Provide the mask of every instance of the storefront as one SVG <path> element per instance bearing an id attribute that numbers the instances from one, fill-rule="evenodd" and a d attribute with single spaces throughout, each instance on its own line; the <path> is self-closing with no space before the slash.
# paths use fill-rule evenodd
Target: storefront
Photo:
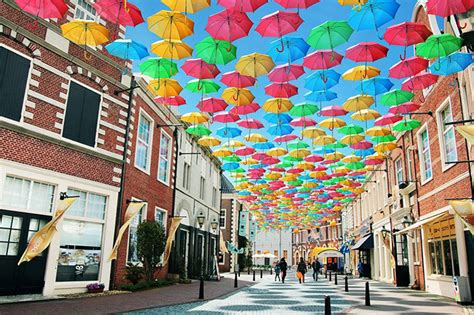
<path id="1" fill-rule="evenodd" d="M 358 251 L 357 262 L 357 270 L 360 277 L 364 277 L 371 278 L 371 271 L 372 257 L 371 253 L 374 247 L 373 233 L 369 233 L 360 238 L 356 243 L 351 249 L 351 251 Z"/>

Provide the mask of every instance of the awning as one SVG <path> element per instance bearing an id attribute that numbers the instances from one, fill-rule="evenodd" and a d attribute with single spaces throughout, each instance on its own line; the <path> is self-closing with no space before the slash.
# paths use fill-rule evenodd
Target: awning
<path id="1" fill-rule="evenodd" d="M 421 220 L 411 225 L 410 226 L 395 233 L 394 234 L 396 235 L 401 234 L 405 234 L 412 230 L 413 230 L 438 219 L 445 216 L 449 214 L 448 212 L 444 212 L 440 214 L 432 217 L 431 217 Z"/>
<path id="2" fill-rule="evenodd" d="M 333 250 L 329 249 L 331 250 L 327 250 L 320 252 L 317 256 L 317 257 L 322 258 L 337 257 L 341 258 L 345 256 L 337 250 Z"/>
<path id="3" fill-rule="evenodd" d="M 366 235 L 357 242 L 351 249 L 352 250 L 368 250 L 374 248 L 373 235 L 372 233 Z"/>

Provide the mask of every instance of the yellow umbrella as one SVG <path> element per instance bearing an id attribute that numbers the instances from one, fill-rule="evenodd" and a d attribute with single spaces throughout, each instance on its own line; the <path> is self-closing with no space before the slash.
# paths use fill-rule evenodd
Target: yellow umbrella
<path id="1" fill-rule="evenodd" d="M 160 1 L 171 9 L 171 10 L 194 14 L 195 13 L 201 10 L 210 6 L 210 0 L 162 0 Z"/>
<path id="2" fill-rule="evenodd" d="M 380 117 L 381 116 L 377 111 L 370 109 L 364 109 L 366 110 L 361 110 L 351 115 L 351 118 L 355 120 L 365 121 L 370 120 L 374 120 Z"/>
<path id="3" fill-rule="evenodd" d="M 344 157 L 342 160 L 342 162 L 347 163 L 351 163 L 361 161 L 362 157 L 357 156 L 353 155 L 351 155 Z"/>
<path id="4" fill-rule="evenodd" d="M 245 88 L 227 87 L 229 88 L 224 89 L 223 94 L 222 92 L 222 97 L 226 103 L 235 105 L 237 106 L 250 104 L 255 98 L 251 91 Z"/>
<path id="5" fill-rule="evenodd" d="M 284 176 L 280 179 L 283 181 L 293 181 L 297 179 L 297 176 L 293 174 L 288 174 Z"/>
<path id="6" fill-rule="evenodd" d="M 324 171 L 315 171 L 317 172 L 312 172 L 308 175 L 310 175 L 310 177 L 315 178 L 317 179 L 327 175 L 328 174 Z"/>
<path id="7" fill-rule="evenodd" d="M 241 173 L 231 173 L 230 176 L 232 178 L 238 178 L 236 179 L 240 178 L 244 178 L 245 176 L 245 174 Z"/>
<path id="8" fill-rule="evenodd" d="M 377 68 L 372 66 L 368 66 L 362 65 L 364 66 L 357 66 L 350 69 L 343 74 L 342 77 L 345 80 L 357 81 L 358 80 L 368 79 L 379 75 L 381 71 Z"/>
<path id="9" fill-rule="evenodd" d="M 253 134 L 246 135 L 244 138 L 246 141 L 251 142 L 267 142 L 268 140 L 263 135 L 256 133 L 251 133 Z"/>
<path id="10" fill-rule="evenodd" d="M 289 152 L 285 149 L 280 147 L 275 147 L 277 148 L 273 148 L 267 151 L 267 154 L 274 157 L 282 156 L 288 153 Z"/>
<path id="11" fill-rule="evenodd" d="M 336 140 L 333 136 L 325 135 L 324 136 L 320 136 L 315 138 L 314 137 L 313 144 L 322 145 L 327 145 L 335 142 Z"/>
<path id="12" fill-rule="evenodd" d="M 315 127 L 308 127 L 304 129 L 303 128 L 302 135 L 303 137 L 308 138 L 314 139 L 314 138 L 325 135 L 326 133 L 325 131 L 319 128 Z"/>
<path id="13" fill-rule="evenodd" d="M 378 144 L 373 149 L 377 152 L 384 152 L 391 151 L 397 148 L 397 144 L 394 142 L 386 142 Z"/>
<path id="14" fill-rule="evenodd" d="M 71 41 L 76 44 L 84 46 L 96 47 L 99 45 L 106 43 L 109 39 L 109 30 L 105 27 L 94 21 L 77 19 L 67 23 L 61 25 L 61 30 L 63 36 Z M 87 55 L 87 51 L 84 51 L 84 57 L 89 60 L 91 57 Z"/>
<path id="15" fill-rule="evenodd" d="M 156 96 L 168 97 L 177 96 L 180 94 L 183 89 L 177 80 L 165 78 L 161 78 L 159 79 L 155 79 L 150 81 L 147 86 L 150 91 Z"/>
<path id="16" fill-rule="evenodd" d="M 374 104 L 374 99 L 372 96 L 366 95 L 359 95 L 348 98 L 342 107 L 347 111 L 351 112 L 355 112 L 360 110 L 367 109 L 373 104 Z"/>
<path id="17" fill-rule="evenodd" d="M 229 156 L 233 154 L 231 150 L 224 148 L 220 148 L 216 150 L 212 153 L 212 154 L 217 157 L 225 157 Z"/>
<path id="18" fill-rule="evenodd" d="M 240 162 L 240 164 L 245 165 L 254 165 L 259 164 L 259 161 L 255 159 L 252 158 L 248 158 Z"/>
<path id="19" fill-rule="evenodd" d="M 245 146 L 245 144 L 241 141 L 235 140 L 231 140 L 229 141 L 223 145 L 223 147 L 232 148 L 239 148 Z"/>
<path id="20" fill-rule="evenodd" d="M 369 128 L 365 133 L 370 136 L 385 136 L 391 134 L 391 133 L 390 129 L 383 127 L 378 126 L 374 126 L 374 127 Z"/>
<path id="21" fill-rule="evenodd" d="M 319 184 L 317 184 L 313 182 L 305 182 L 303 185 L 303 187 L 307 188 L 311 188 L 310 189 L 315 187 Z"/>
<path id="22" fill-rule="evenodd" d="M 301 162 L 297 164 L 296 167 L 297 168 L 305 170 L 312 170 L 316 167 L 315 166 L 313 163 L 307 162 Z"/>
<path id="23" fill-rule="evenodd" d="M 342 159 L 345 155 L 343 153 L 339 152 L 333 152 L 335 153 L 331 153 L 324 155 L 324 158 L 327 160 L 338 160 Z"/>
<path id="24" fill-rule="evenodd" d="M 334 173 L 339 173 L 346 174 L 350 172 L 350 169 L 346 168 L 348 167 L 340 166 L 342 167 L 338 167 L 334 169 Z"/>
<path id="25" fill-rule="evenodd" d="M 320 126 L 327 128 L 332 130 L 333 129 L 342 127 L 346 125 L 346 122 L 340 118 L 332 117 L 324 120 L 319 123 Z"/>
<path id="26" fill-rule="evenodd" d="M 338 0 L 339 3 L 343 6 L 359 6 L 364 4 L 369 0 Z"/>
<path id="27" fill-rule="evenodd" d="M 276 180 L 282 177 L 282 174 L 274 172 L 270 173 L 268 173 L 265 177 L 270 180 Z"/>
<path id="28" fill-rule="evenodd" d="M 209 119 L 210 118 L 203 113 L 199 112 L 191 112 L 181 116 L 181 120 L 192 124 L 197 124 L 207 122 Z"/>
<path id="29" fill-rule="evenodd" d="M 194 22 L 185 15 L 179 12 L 162 10 L 147 18 L 148 24 L 148 29 L 152 32 L 165 39 L 171 39 L 180 40 L 192 34 L 193 34 Z"/>
<path id="30" fill-rule="evenodd" d="M 177 60 L 192 56 L 193 48 L 187 44 L 179 40 L 168 39 L 166 40 L 161 40 L 156 42 L 151 45 L 151 52 L 163 58 L 177 59 Z"/>
<path id="31" fill-rule="evenodd" d="M 311 151 L 307 149 L 296 149 L 289 152 L 289 154 L 290 156 L 296 158 L 303 158 L 311 154 Z"/>
<path id="32" fill-rule="evenodd" d="M 284 98 L 271 98 L 273 99 L 269 99 L 263 104 L 262 108 L 267 112 L 272 113 L 279 113 L 288 112 L 293 106 L 292 102 L 288 99 Z"/>
<path id="33" fill-rule="evenodd" d="M 216 146 L 221 144 L 221 141 L 218 139 L 214 137 L 210 136 L 203 136 L 198 140 L 198 144 L 199 144 L 202 146 L 211 147 Z"/>
<path id="34" fill-rule="evenodd" d="M 366 157 L 366 159 L 386 159 L 387 156 L 384 154 L 380 152 L 375 152 L 375 153 Z"/>
<path id="35" fill-rule="evenodd" d="M 275 66 L 275 65 L 271 57 L 267 55 L 258 53 L 253 53 L 248 55 L 242 56 L 238 61 L 235 66 L 235 70 L 241 74 L 251 76 L 255 78 L 259 76 L 265 75 L 269 73 Z"/>
<path id="36" fill-rule="evenodd" d="M 359 142 L 363 140 L 364 138 L 364 136 L 357 134 L 355 135 L 348 135 L 341 138 L 340 142 L 347 145 L 351 145 Z"/>

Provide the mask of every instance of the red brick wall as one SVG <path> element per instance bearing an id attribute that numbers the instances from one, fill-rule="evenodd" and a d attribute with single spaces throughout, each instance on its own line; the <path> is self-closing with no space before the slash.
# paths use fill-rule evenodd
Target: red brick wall
<path id="1" fill-rule="evenodd" d="M 221 209 L 226 209 L 226 224 L 225 228 L 221 229 L 222 234 L 224 241 L 224 242 L 232 240 L 231 239 L 231 232 L 232 218 L 232 214 L 233 208 L 232 210 L 233 200 L 231 199 L 222 199 L 221 204 Z M 230 271 L 231 264 L 230 263 L 230 255 L 231 254 L 227 253 L 223 255 L 225 256 L 224 263 L 223 265 L 219 265 L 219 270 L 222 272 L 226 272 Z"/>

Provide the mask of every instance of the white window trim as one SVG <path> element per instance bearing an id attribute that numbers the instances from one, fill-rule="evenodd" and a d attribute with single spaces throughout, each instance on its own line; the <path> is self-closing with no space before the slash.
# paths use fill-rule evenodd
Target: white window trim
<path id="1" fill-rule="evenodd" d="M 395 178 L 397 182 L 397 184 L 400 184 L 403 180 L 404 175 L 403 172 L 403 164 L 402 157 L 400 156 L 394 161 L 395 171 Z M 401 180 L 398 178 L 399 172 L 400 170 L 401 174 Z M 398 168 L 397 163 L 400 163 L 400 168 Z"/>
<path id="2" fill-rule="evenodd" d="M 455 165 L 455 163 L 449 164 L 444 163 L 447 161 L 445 149 L 446 146 L 443 131 L 444 123 L 442 119 L 441 113 L 449 106 L 453 120 L 454 120 L 454 115 L 452 109 L 452 105 L 451 98 L 449 95 L 441 104 L 438 108 L 435 113 L 436 117 L 439 145 L 442 172 L 445 172 Z M 454 140 L 455 150 L 456 156 L 455 160 L 459 159 L 458 158 L 457 145 L 456 136 L 456 132 L 453 125 L 446 127 L 453 128 Z"/>
<path id="3" fill-rule="evenodd" d="M 222 217 L 220 211 L 219 213 L 219 226 L 221 221 L 221 218 L 225 218 L 224 219 L 224 225 L 219 227 L 221 230 L 226 229 L 227 220 L 226 215 L 227 217 L 227 210 L 226 208 L 223 208 L 219 210 L 222 211 L 224 211 L 224 216 Z"/>
<path id="4" fill-rule="evenodd" d="M 72 3 L 74 4 L 74 11 L 73 15 L 74 19 L 78 19 L 76 16 L 76 15 L 78 8 L 85 12 L 85 16 L 91 16 L 92 18 L 92 14 L 81 7 L 79 5 L 78 0 L 74 0 Z M 96 14 L 93 16 L 94 18 L 93 20 L 89 20 L 92 21 L 99 22 L 100 18 L 98 13 L 96 10 Z M 84 2 L 88 3 L 95 11 L 95 8 L 93 8 L 93 4 L 92 2 L 88 0 L 84 0 Z M 89 19 L 84 19 L 87 20 Z"/>
<path id="5" fill-rule="evenodd" d="M 129 253 L 130 233 L 130 227 L 128 228 L 127 247 L 125 259 L 125 265 L 127 265 L 129 263 L 133 263 L 139 265 L 137 266 L 142 266 L 142 263 L 140 262 L 136 263 L 128 260 Z M 142 212 L 142 220 L 140 223 L 145 221 L 147 220 L 148 204 L 149 203 L 145 203 L 141 210 Z M 135 198 L 137 197 L 132 197 L 131 200 L 134 201 L 141 200 L 137 198 Z"/>
<path id="6" fill-rule="evenodd" d="M 163 226 L 166 233 L 167 230 L 167 224 L 168 215 L 168 211 L 164 209 L 157 206 L 155 206 L 155 217 L 154 217 L 156 220 L 156 212 L 158 211 L 164 213 L 163 218 Z"/>
<path id="7" fill-rule="evenodd" d="M 150 175 L 151 167 L 151 159 L 153 144 L 153 135 L 154 125 L 155 127 L 154 121 L 150 115 L 144 110 L 140 108 L 137 125 L 136 132 L 135 152 L 134 161 L 134 166 L 139 170 L 149 175 Z M 147 155 L 147 165 L 145 170 L 141 166 L 137 165 L 138 144 L 140 140 L 139 137 L 139 128 L 142 115 L 145 116 L 146 119 L 150 121 L 150 122 L 149 145 Z"/>
<path id="8" fill-rule="evenodd" d="M 420 157 L 420 161 L 419 161 L 421 173 L 420 175 L 421 177 L 421 184 L 422 186 L 433 180 L 433 167 L 431 155 L 430 139 L 429 132 L 427 127 L 427 123 L 425 123 L 418 131 L 416 134 L 417 139 L 418 155 Z M 425 178 L 426 169 L 425 171 L 423 152 L 422 139 L 421 134 L 426 130 L 428 137 L 428 149 L 430 153 L 431 176 L 430 178 Z"/>
<path id="9" fill-rule="evenodd" d="M 85 221 L 95 223 L 100 223 L 105 224 L 106 217 L 107 213 L 109 199 L 108 196 L 94 192 L 82 189 L 76 188 L 73 186 L 68 186 L 68 189 L 75 190 L 85 193 L 86 193 L 86 202 L 85 206 L 87 211 L 88 203 L 88 198 L 90 193 L 102 196 L 106 198 L 105 208 L 104 215 L 104 219 L 95 218 L 91 218 L 86 216 L 87 212 L 86 212 L 85 211 L 84 216 L 77 216 L 69 215 L 67 211 L 63 217 L 67 218 L 80 221 Z"/>
<path id="10" fill-rule="evenodd" d="M 173 141 L 173 138 L 166 131 L 162 130 L 161 130 L 159 147 L 158 152 L 158 159 L 157 176 L 157 180 L 162 183 L 170 187 L 171 170 Z M 162 137 L 165 137 L 169 139 L 169 145 L 167 155 L 167 163 L 168 161 L 167 168 L 166 172 L 167 174 L 167 181 L 163 181 L 159 176 L 160 172 L 161 151 L 161 143 Z"/>

